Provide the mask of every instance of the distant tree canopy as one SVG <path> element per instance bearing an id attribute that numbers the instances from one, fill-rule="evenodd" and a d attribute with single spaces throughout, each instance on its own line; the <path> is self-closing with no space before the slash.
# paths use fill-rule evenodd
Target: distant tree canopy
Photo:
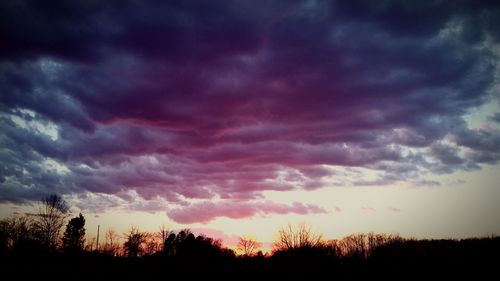
<path id="1" fill-rule="evenodd" d="M 156 233 L 140 232 L 137 228 L 133 228 L 125 234 L 126 241 L 123 245 L 124 255 L 128 257 L 137 257 L 147 255 L 158 255 L 170 257 L 186 258 L 201 257 L 215 257 L 234 256 L 234 251 L 223 247 L 221 241 L 210 238 L 203 235 L 196 236 L 188 229 L 181 230 L 177 233 L 162 228 Z"/>
<path id="2" fill-rule="evenodd" d="M 196 236 L 188 229 L 183 229 L 174 237 L 171 233 L 169 236 L 163 248 L 165 254 L 172 256 L 173 255 L 179 257 L 213 257 L 234 256 L 234 252 L 231 250 L 223 247 L 221 241 L 217 240 L 201 235 Z"/>
<path id="3" fill-rule="evenodd" d="M 72 218 L 67 224 L 65 232 L 63 236 L 63 248 L 65 252 L 82 252 L 85 241 L 85 219 L 80 212 L 79 216 Z"/>

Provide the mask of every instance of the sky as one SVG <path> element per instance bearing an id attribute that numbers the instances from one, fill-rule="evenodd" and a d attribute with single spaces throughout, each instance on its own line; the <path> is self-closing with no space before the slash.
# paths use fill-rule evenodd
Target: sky
<path id="1" fill-rule="evenodd" d="M 153 232 L 162 224 L 174 229 L 187 228 L 224 239 L 225 244 L 233 244 L 239 235 L 252 235 L 269 244 L 280 227 L 288 223 L 307 222 L 328 238 L 338 238 L 356 232 L 389 232 L 411 237 L 454 238 L 500 234 L 500 162 L 500 5 L 492 1 L 128 1 L 18 1 L 0 1 L 0 217 L 25 212 L 43 197 L 56 192 L 71 204 L 73 213 L 86 215 L 89 234 L 95 233 L 96 225 L 124 232 L 132 226 Z"/>

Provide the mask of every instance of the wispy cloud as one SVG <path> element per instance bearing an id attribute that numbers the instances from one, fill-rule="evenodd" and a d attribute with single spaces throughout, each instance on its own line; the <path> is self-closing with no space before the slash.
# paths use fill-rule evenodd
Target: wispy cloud
<path id="1" fill-rule="evenodd" d="M 167 214 L 170 218 L 179 223 L 188 224 L 199 222 L 206 223 L 218 217 L 225 217 L 235 219 L 247 218 L 259 214 L 259 215 L 278 214 L 309 214 L 328 213 L 325 209 L 312 204 L 303 204 L 299 202 L 295 202 L 290 205 L 286 204 L 276 203 L 268 201 L 262 202 L 224 202 L 220 203 L 206 202 L 194 204 L 193 205 L 168 211 Z"/>

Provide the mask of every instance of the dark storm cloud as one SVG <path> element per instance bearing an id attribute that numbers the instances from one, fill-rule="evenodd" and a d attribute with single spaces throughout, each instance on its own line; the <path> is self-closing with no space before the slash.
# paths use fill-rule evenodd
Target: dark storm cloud
<path id="1" fill-rule="evenodd" d="M 470 110 L 499 98 L 493 88 L 498 82 L 498 54 L 492 46 L 500 41 L 499 6 L 483 1 L 423 1 L 417 2 L 375 1 L 167 1 L 50 1 L 7 1 L 0 4 L 0 100 L 2 135 L 0 201 L 25 202 L 52 191 L 63 193 L 99 192 L 113 195 L 132 189 L 146 200 L 158 196 L 180 204 L 187 198 L 242 200 L 261 198 L 264 190 L 314 189 L 337 183 L 335 171 L 323 165 L 372 169 L 381 175 L 376 180 L 352 179 L 351 184 L 386 184 L 404 180 L 418 184 L 437 184 L 422 177 L 428 174 L 480 168 L 480 164 L 496 164 L 500 158 L 500 133 L 492 126 L 478 129 L 470 128 L 463 116 Z M 47 161 L 63 164 L 65 168 L 47 168 Z M 184 217 L 177 212 L 170 217 Z"/>

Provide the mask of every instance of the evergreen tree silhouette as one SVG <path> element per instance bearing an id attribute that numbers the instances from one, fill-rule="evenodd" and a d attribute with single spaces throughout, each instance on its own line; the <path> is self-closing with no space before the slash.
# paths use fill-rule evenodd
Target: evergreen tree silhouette
<path id="1" fill-rule="evenodd" d="M 82 251 L 84 246 L 85 238 L 85 220 L 84 216 L 80 212 L 79 216 L 75 217 L 70 220 L 66 226 L 66 229 L 63 238 L 63 248 L 65 252 L 73 253 Z"/>

